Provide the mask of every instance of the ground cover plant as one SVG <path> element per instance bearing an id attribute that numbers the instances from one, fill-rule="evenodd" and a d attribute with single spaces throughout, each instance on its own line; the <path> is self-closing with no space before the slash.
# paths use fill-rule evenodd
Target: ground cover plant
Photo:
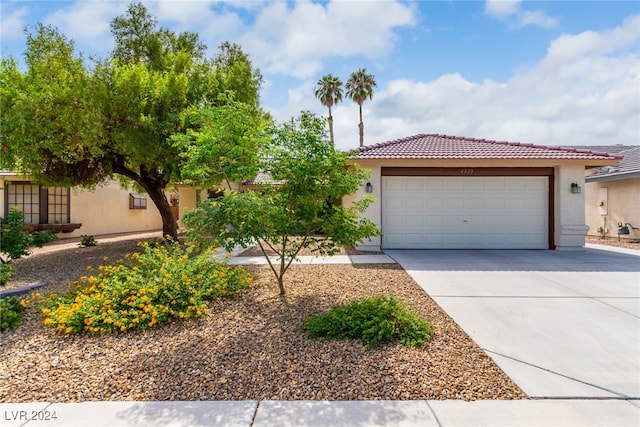
<path id="1" fill-rule="evenodd" d="M 18 326 L 22 320 L 22 313 L 26 305 L 22 303 L 17 297 L 11 296 L 0 299 L 0 330 L 3 330 Z"/>
<path id="2" fill-rule="evenodd" d="M 417 346 L 429 342 L 433 334 L 433 326 L 427 321 L 422 319 L 403 302 L 398 300 L 394 297 L 385 297 L 380 296 L 365 298 L 345 305 L 335 306 L 328 312 L 310 316 L 301 327 L 310 337 L 337 338 L 360 338 L 367 344 L 369 349 L 373 348 L 379 343 L 397 340 L 407 347 Z"/>
<path id="3" fill-rule="evenodd" d="M 123 332 L 133 329 L 145 329 L 177 319 L 200 317 L 208 311 L 206 301 L 219 297 L 228 297 L 236 295 L 250 285 L 253 280 L 243 267 L 228 267 L 225 263 L 212 260 L 209 252 L 195 256 L 189 256 L 187 249 L 178 243 L 152 245 L 143 241 L 143 252 L 130 254 L 119 262 L 98 267 L 97 275 L 87 275 L 70 284 L 70 291 L 60 294 L 51 294 L 44 299 L 42 313 L 45 323 L 68 335 L 85 331 L 90 333 Z"/>

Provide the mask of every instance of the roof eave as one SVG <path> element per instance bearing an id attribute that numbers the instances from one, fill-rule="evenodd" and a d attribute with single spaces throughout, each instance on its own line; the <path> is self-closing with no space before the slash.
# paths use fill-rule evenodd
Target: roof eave
<path id="1" fill-rule="evenodd" d="M 632 179 L 640 178 L 640 171 L 630 171 L 632 172 L 613 173 L 596 176 L 589 176 L 585 178 L 585 182 L 589 183 L 590 182 L 601 182 Z"/>

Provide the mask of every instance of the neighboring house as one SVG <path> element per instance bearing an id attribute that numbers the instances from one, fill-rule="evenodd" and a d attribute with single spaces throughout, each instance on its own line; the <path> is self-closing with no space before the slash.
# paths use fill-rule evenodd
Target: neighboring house
<path id="1" fill-rule="evenodd" d="M 24 213 L 26 223 L 31 225 L 35 229 L 48 229 L 63 233 L 60 237 L 77 237 L 83 235 L 98 235 L 118 233 L 162 230 L 162 223 L 159 212 L 146 194 L 140 194 L 123 189 L 117 181 L 111 181 L 93 190 L 75 188 L 45 187 L 31 182 L 28 177 L 11 172 L 0 171 L 0 217 L 5 217 L 12 207 L 16 207 Z"/>
<path id="2" fill-rule="evenodd" d="M 492 248 L 533 249 L 578 249 L 583 247 L 588 228 L 585 222 L 584 197 L 583 193 L 585 169 L 613 165 L 620 160 L 621 156 L 593 150 L 546 146 L 441 135 L 421 134 L 361 148 L 355 160 L 360 166 L 371 170 L 370 181 L 360 189 L 375 196 L 378 200 L 370 205 L 365 215 L 381 228 L 383 236 L 364 243 L 358 248 L 366 250 L 418 248 L 435 249 Z"/>
<path id="3" fill-rule="evenodd" d="M 589 227 L 589 235 L 604 237 L 619 237 L 623 239 L 640 239 L 640 147 L 628 148 L 618 153 L 625 156 L 614 165 L 601 167 L 587 173 L 585 189 L 585 201 L 586 223 Z M 615 150 L 618 146 L 606 147 L 611 151 Z M 629 234 L 618 234 L 619 230 Z"/>

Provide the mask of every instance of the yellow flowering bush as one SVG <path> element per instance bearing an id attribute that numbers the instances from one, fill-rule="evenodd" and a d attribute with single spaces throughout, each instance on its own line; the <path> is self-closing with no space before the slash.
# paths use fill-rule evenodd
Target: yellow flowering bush
<path id="1" fill-rule="evenodd" d="M 191 258 L 185 248 L 177 243 L 162 245 L 150 245 L 144 241 L 142 252 L 129 255 L 112 265 L 100 266 L 96 275 L 83 276 L 77 281 L 70 284 L 71 290 L 63 295 L 50 295 L 45 301 L 42 311 L 45 324 L 55 327 L 58 331 L 68 334 L 83 332 L 100 333 L 152 328 L 156 325 L 178 319 L 201 317 L 208 311 L 206 301 L 218 297 L 233 297 L 252 283 L 252 279 L 243 267 L 230 267 L 218 261 L 214 261 L 206 253 Z"/>

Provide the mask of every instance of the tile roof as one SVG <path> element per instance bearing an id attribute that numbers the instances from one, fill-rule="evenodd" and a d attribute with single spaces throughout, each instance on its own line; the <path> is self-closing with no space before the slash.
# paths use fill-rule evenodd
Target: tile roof
<path id="1" fill-rule="evenodd" d="M 434 134 L 420 134 L 360 148 L 358 159 L 565 159 L 604 160 L 621 159 L 621 155 L 587 149 L 567 147 L 557 147 L 515 142 L 489 140 Z"/>
<path id="2" fill-rule="evenodd" d="M 601 181 L 617 179 L 634 178 L 640 177 L 640 146 L 632 149 L 626 150 L 619 153 L 624 156 L 619 162 L 612 166 L 609 166 L 598 168 L 591 174 L 586 177 L 586 181 Z"/>
<path id="3" fill-rule="evenodd" d="M 274 180 L 269 173 L 265 172 L 261 170 L 255 177 L 250 179 L 243 182 L 243 184 L 248 185 L 263 185 L 278 184 L 282 184 L 283 181 Z"/>

